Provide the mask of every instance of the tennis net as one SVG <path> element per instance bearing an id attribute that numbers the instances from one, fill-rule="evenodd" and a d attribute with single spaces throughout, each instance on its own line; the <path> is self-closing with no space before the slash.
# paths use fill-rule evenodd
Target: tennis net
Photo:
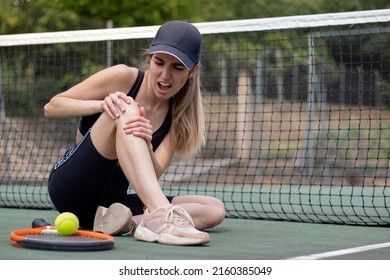
<path id="1" fill-rule="evenodd" d="M 161 179 L 164 192 L 169 195 L 197 194 L 214 196 L 224 200 L 228 217 L 368 225 L 390 225 L 389 201 L 390 115 L 390 10 L 369 11 L 230 21 L 195 23 L 203 35 L 202 58 L 202 81 L 206 112 L 207 142 L 199 154 L 185 161 L 175 157 L 170 167 Z M 0 165 L 0 207 L 53 208 L 47 193 L 47 178 L 53 164 L 74 142 L 78 120 L 48 120 L 43 117 L 43 105 L 55 94 L 61 92 L 107 66 L 121 63 L 139 67 L 141 54 L 149 45 L 159 26 L 142 27 L 11 35 L 0 36 L 0 116 L 1 120 Z"/>

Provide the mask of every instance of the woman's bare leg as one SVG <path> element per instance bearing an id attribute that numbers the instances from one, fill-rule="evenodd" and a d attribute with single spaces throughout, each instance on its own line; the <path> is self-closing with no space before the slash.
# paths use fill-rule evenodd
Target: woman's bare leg
<path id="1" fill-rule="evenodd" d="M 178 205 L 187 211 L 192 218 L 196 229 L 201 230 L 214 227 L 221 223 L 225 217 L 225 208 L 223 203 L 219 200 L 213 197 L 192 195 L 185 196 L 178 196 L 173 198 L 172 203 L 174 205 Z"/>
<path id="2" fill-rule="evenodd" d="M 128 117 L 133 116 L 140 115 L 139 107 L 134 101 L 129 104 L 125 104 L 126 110 L 115 122 L 104 112 L 91 129 L 91 138 L 95 147 L 101 155 L 109 159 L 118 159 L 120 166 L 134 189 L 146 208 L 138 225 L 134 233 L 134 237 L 140 240 L 151 242 L 157 242 L 165 244 L 178 245 L 204 244 L 209 242 L 209 234 L 196 230 L 190 221 L 192 217 L 184 208 L 171 204 L 163 193 L 158 181 L 146 141 L 141 138 L 125 134 L 123 128 Z M 187 205 L 187 208 L 196 213 L 194 206 Z"/>
<path id="3" fill-rule="evenodd" d="M 123 130 L 127 117 L 140 114 L 138 105 L 133 101 L 130 105 L 126 105 L 126 112 L 121 115 L 115 122 L 104 112 L 93 126 L 91 132 L 91 138 L 95 147 L 101 155 L 109 159 L 118 159 L 121 167 L 124 173 L 146 207 L 152 212 L 159 208 L 169 208 L 171 205 L 162 191 L 155 173 L 151 158 L 150 159 L 149 149 L 144 139 L 139 138 L 132 135 L 126 135 Z"/>
<path id="4" fill-rule="evenodd" d="M 185 196 L 178 196 L 173 198 L 172 204 L 180 206 L 188 212 L 192 218 L 196 229 L 201 230 L 214 227 L 221 223 L 225 217 L 225 209 L 224 205 L 221 201 L 217 199 L 212 197 L 192 195 Z M 141 221 L 143 215 L 138 215 L 133 217 L 134 222 L 137 224 Z"/>

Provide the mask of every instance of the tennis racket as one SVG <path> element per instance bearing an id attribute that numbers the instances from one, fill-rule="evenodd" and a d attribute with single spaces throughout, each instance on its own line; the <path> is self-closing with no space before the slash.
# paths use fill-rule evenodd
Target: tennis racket
<path id="1" fill-rule="evenodd" d="M 32 223 L 32 228 L 15 230 L 10 233 L 10 240 L 11 244 L 17 247 L 36 249 L 62 251 L 92 251 L 109 250 L 114 248 L 114 239 L 112 236 L 96 232 L 81 230 L 77 230 L 74 235 L 66 236 L 59 234 L 54 226 L 52 226 L 43 219 L 35 219 Z"/>

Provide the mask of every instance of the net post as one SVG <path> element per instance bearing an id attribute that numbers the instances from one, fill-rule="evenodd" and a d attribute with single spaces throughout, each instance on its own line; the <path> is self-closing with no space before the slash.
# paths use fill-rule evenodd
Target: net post
<path id="1" fill-rule="evenodd" d="M 307 87 L 308 91 L 306 112 L 307 116 L 307 122 L 305 143 L 304 147 L 306 150 L 304 153 L 303 170 L 304 178 L 306 178 L 306 183 L 310 184 L 314 174 L 314 154 L 313 152 L 315 147 L 313 145 L 314 143 L 312 135 L 313 134 L 312 129 L 312 122 L 314 106 L 314 89 L 313 80 L 315 79 L 314 52 L 314 37 L 310 32 L 308 35 L 308 77 L 307 81 L 308 83 Z"/>
<path id="2" fill-rule="evenodd" d="M 2 79 L 3 75 L 2 71 L 2 67 L 0 64 L 0 113 L 2 129 L 2 139 L 4 147 L 4 152 L 3 156 L 5 164 L 5 175 L 4 173 L 6 179 L 10 178 L 10 158 L 8 149 L 9 145 L 8 140 L 8 133 L 6 121 L 6 111 L 4 98 L 3 89 L 3 81 Z M 3 180 L 4 178 L 0 178 L 1 179 Z"/>
<path id="3" fill-rule="evenodd" d="M 108 67 L 112 66 L 112 49 L 113 41 L 111 40 L 107 40 L 106 46 L 107 46 L 106 54 L 107 66 Z M 113 27 L 113 21 L 112 19 L 108 19 L 106 23 L 106 28 L 108 29 L 112 29 Z"/>
<path id="4" fill-rule="evenodd" d="M 259 150 L 258 148 L 253 147 L 256 142 L 253 138 L 254 132 L 255 107 L 254 96 L 252 88 L 252 79 L 247 69 L 240 69 L 239 71 L 237 91 L 238 96 L 237 99 L 237 119 L 236 123 L 237 125 L 236 134 L 238 153 L 239 159 L 249 160 L 253 159 L 258 156 Z"/>

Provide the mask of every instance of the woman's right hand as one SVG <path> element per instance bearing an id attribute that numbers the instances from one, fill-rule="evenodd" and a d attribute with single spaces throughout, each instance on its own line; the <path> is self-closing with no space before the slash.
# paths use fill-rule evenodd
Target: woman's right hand
<path id="1" fill-rule="evenodd" d="M 120 116 L 121 112 L 124 113 L 125 109 L 124 102 L 128 104 L 131 104 L 132 100 L 133 99 L 126 94 L 122 92 L 116 92 L 110 94 L 106 97 L 104 99 L 101 104 L 102 110 L 104 111 L 114 120 L 118 119 Z"/>
<path id="2" fill-rule="evenodd" d="M 149 119 L 146 118 L 146 115 L 145 108 L 141 106 L 140 109 L 140 116 L 134 117 L 130 119 L 127 120 L 125 125 L 123 128 L 124 132 L 128 135 L 132 134 L 133 135 L 137 137 L 141 138 L 145 140 L 150 150 L 153 151 L 153 147 L 151 141 L 152 141 L 153 133 L 153 129 Z"/>

